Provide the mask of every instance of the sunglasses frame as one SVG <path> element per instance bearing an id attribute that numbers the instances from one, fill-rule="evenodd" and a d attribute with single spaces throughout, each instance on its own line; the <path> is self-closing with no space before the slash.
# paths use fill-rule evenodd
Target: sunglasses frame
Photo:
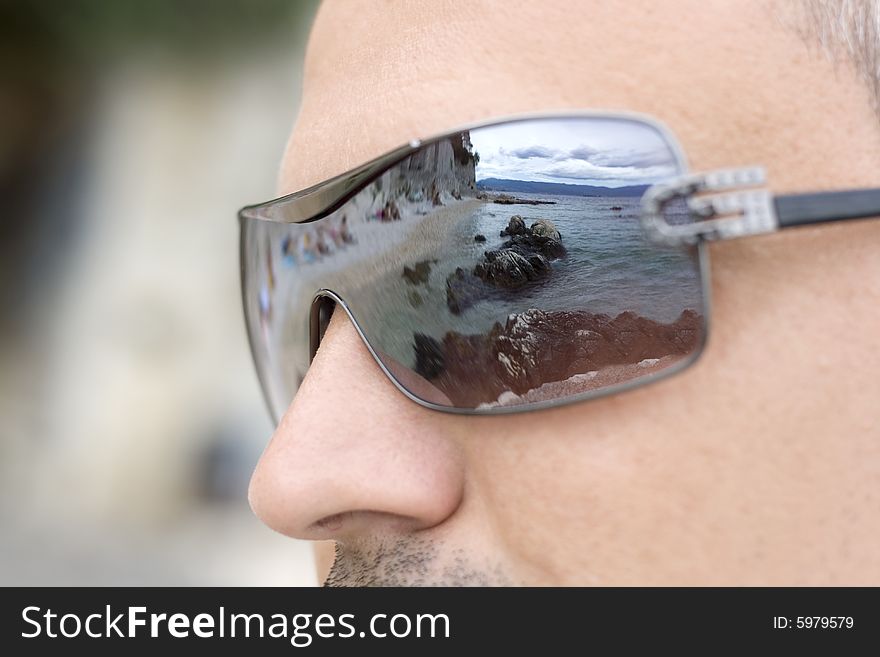
<path id="1" fill-rule="evenodd" d="M 428 409 L 463 415 L 494 415 L 542 410 L 617 394 L 674 376 L 694 364 L 701 356 L 709 339 L 712 307 L 708 241 L 771 232 L 781 228 L 812 223 L 880 216 L 880 189 L 805 194 L 773 197 L 767 190 L 730 191 L 764 184 L 763 169 L 753 167 L 695 174 L 689 172 L 686 156 L 673 132 L 654 117 L 635 112 L 586 110 L 519 114 L 465 125 L 422 140 L 414 140 L 358 167 L 302 190 L 265 202 L 244 207 L 239 211 L 242 300 L 246 305 L 245 233 L 247 222 L 256 220 L 283 223 L 310 223 L 327 217 L 388 170 L 422 148 L 465 131 L 535 120 L 604 120 L 627 121 L 649 127 L 659 135 L 673 156 L 679 175 L 671 181 L 651 186 L 642 198 L 642 222 L 647 234 L 659 244 L 694 248 L 700 275 L 703 327 L 700 340 L 692 353 L 664 370 L 637 377 L 629 381 L 560 398 L 517 405 L 468 408 L 441 405 L 419 398 L 408 390 L 385 365 L 371 344 L 344 299 L 331 289 L 316 290 L 310 313 L 310 362 L 314 357 L 328 323 L 333 305 L 343 309 L 380 369 L 407 398 Z M 663 218 L 663 205 L 677 197 L 685 197 L 697 221 L 680 227 L 669 226 Z M 271 416 L 278 422 L 261 373 L 258 366 L 258 373 Z M 255 337 L 246 321 L 249 342 L 254 362 L 258 364 Z M 715 192 L 728 192 L 712 197 L 703 194 Z"/>

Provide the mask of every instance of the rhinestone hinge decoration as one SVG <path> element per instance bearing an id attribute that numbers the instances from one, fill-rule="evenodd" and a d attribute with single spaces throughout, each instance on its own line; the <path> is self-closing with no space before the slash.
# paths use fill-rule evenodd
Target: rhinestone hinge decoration
<path id="1" fill-rule="evenodd" d="M 693 245 L 705 240 L 721 240 L 772 232 L 779 228 L 771 193 L 762 187 L 766 181 L 765 171 L 761 166 L 711 171 L 701 174 L 686 175 L 649 188 L 642 198 L 642 225 L 649 238 L 656 242 L 671 246 Z M 669 224 L 664 214 L 665 207 L 676 198 L 685 198 L 693 221 L 685 224 Z"/>

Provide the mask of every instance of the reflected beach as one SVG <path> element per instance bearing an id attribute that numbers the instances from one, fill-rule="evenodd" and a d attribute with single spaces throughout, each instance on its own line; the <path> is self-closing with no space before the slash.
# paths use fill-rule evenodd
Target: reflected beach
<path id="1" fill-rule="evenodd" d="M 662 138 L 648 126 L 624 121 L 546 120 L 507 124 L 460 133 L 428 145 L 397 164 L 325 218 L 302 224 L 259 222 L 245 240 L 245 257 L 252 260 L 246 285 L 259 288 L 245 302 L 258 305 L 248 315 L 265 386 L 275 407 L 286 408 L 309 364 L 309 313 L 317 290 L 329 289 L 343 299 L 378 358 L 399 383 L 421 399 L 438 405 L 472 409 L 521 404 L 582 394 L 662 372 L 696 352 L 703 339 L 704 324 L 698 259 L 694 250 L 659 247 L 645 238 L 640 225 L 640 198 L 649 185 L 678 173 L 678 165 Z M 690 221 L 683 207 L 669 221 Z M 602 149 L 602 139 L 616 143 L 615 150 Z"/>

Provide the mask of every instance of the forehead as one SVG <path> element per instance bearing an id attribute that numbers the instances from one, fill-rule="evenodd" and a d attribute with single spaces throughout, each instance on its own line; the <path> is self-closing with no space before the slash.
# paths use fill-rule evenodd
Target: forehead
<path id="1" fill-rule="evenodd" d="M 695 169 L 743 163 L 735 151 L 749 149 L 752 161 L 768 147 L 759 135 L 800 110 L 807 85 L 815 84 L 816 67 L 804 67 L 807 50 L 793 33 L 782 28 L 764 2 L 747 0 L 738 3 L 683 0 L 660 3 L 637 0 L 625 2 L 557 2 L 379 3 L 329 2 L 322 6 L 315 23 L 306 60 L 302 109 L 287 148 L 281 175 L 281 192 L 289 192 L 340 173 L 414 138 L 429 136 L 466 123 L 525 112 L 573 109 L 628 110 L 653 115 L 669 125 L 682 142 Z"/>

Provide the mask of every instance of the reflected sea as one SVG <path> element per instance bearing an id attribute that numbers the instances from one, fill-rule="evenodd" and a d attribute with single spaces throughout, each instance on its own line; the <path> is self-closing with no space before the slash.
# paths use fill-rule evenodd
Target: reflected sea
<path id="1" fill-rule="evenodd" d="M 469 334 L 486 332 L 497 322 L 504 323 L 509 315 L 533 308 L 550 311 L 581 310 L 614 316 L 627 310 L 663 323 L 674 321 L 687 307 L 702 312 L 699 269 L 692 252 L 657 246 L 645 238 L 639 221 L 640 199 L 636 197 L 593 197 L 517 194 L 517 198 L 552 201 L 553 205 L 504 205 L 488 202 L 480 204 L 476 210 L 457 217 L 438 249 L 426 283 L 414 286 L 397 271 L 387 273 L 381 281 L 374 281 L 356 306 L 368 333 L 381 333 L 384 351 L 405 363 L 412 359 L 412 333 L 423 333 L 441 340 L 448 330 Z M 457 316 L 446 305 L 446 278 L 459 266 L 470 272 L 487 250 L 498 249 L 507 238 L 499 236 L 513 215 L 521 215 L 528 226 L 540 219 L 550 220 L 559 231 L 568 255 L 552 262 L 552 275 L 512 292 L 481 300 Z M 381 303 L 363 303 L 376 294 L 382 295 Z M 474 236 L 485 235 L 486 242 L 475 242 Z"/>

